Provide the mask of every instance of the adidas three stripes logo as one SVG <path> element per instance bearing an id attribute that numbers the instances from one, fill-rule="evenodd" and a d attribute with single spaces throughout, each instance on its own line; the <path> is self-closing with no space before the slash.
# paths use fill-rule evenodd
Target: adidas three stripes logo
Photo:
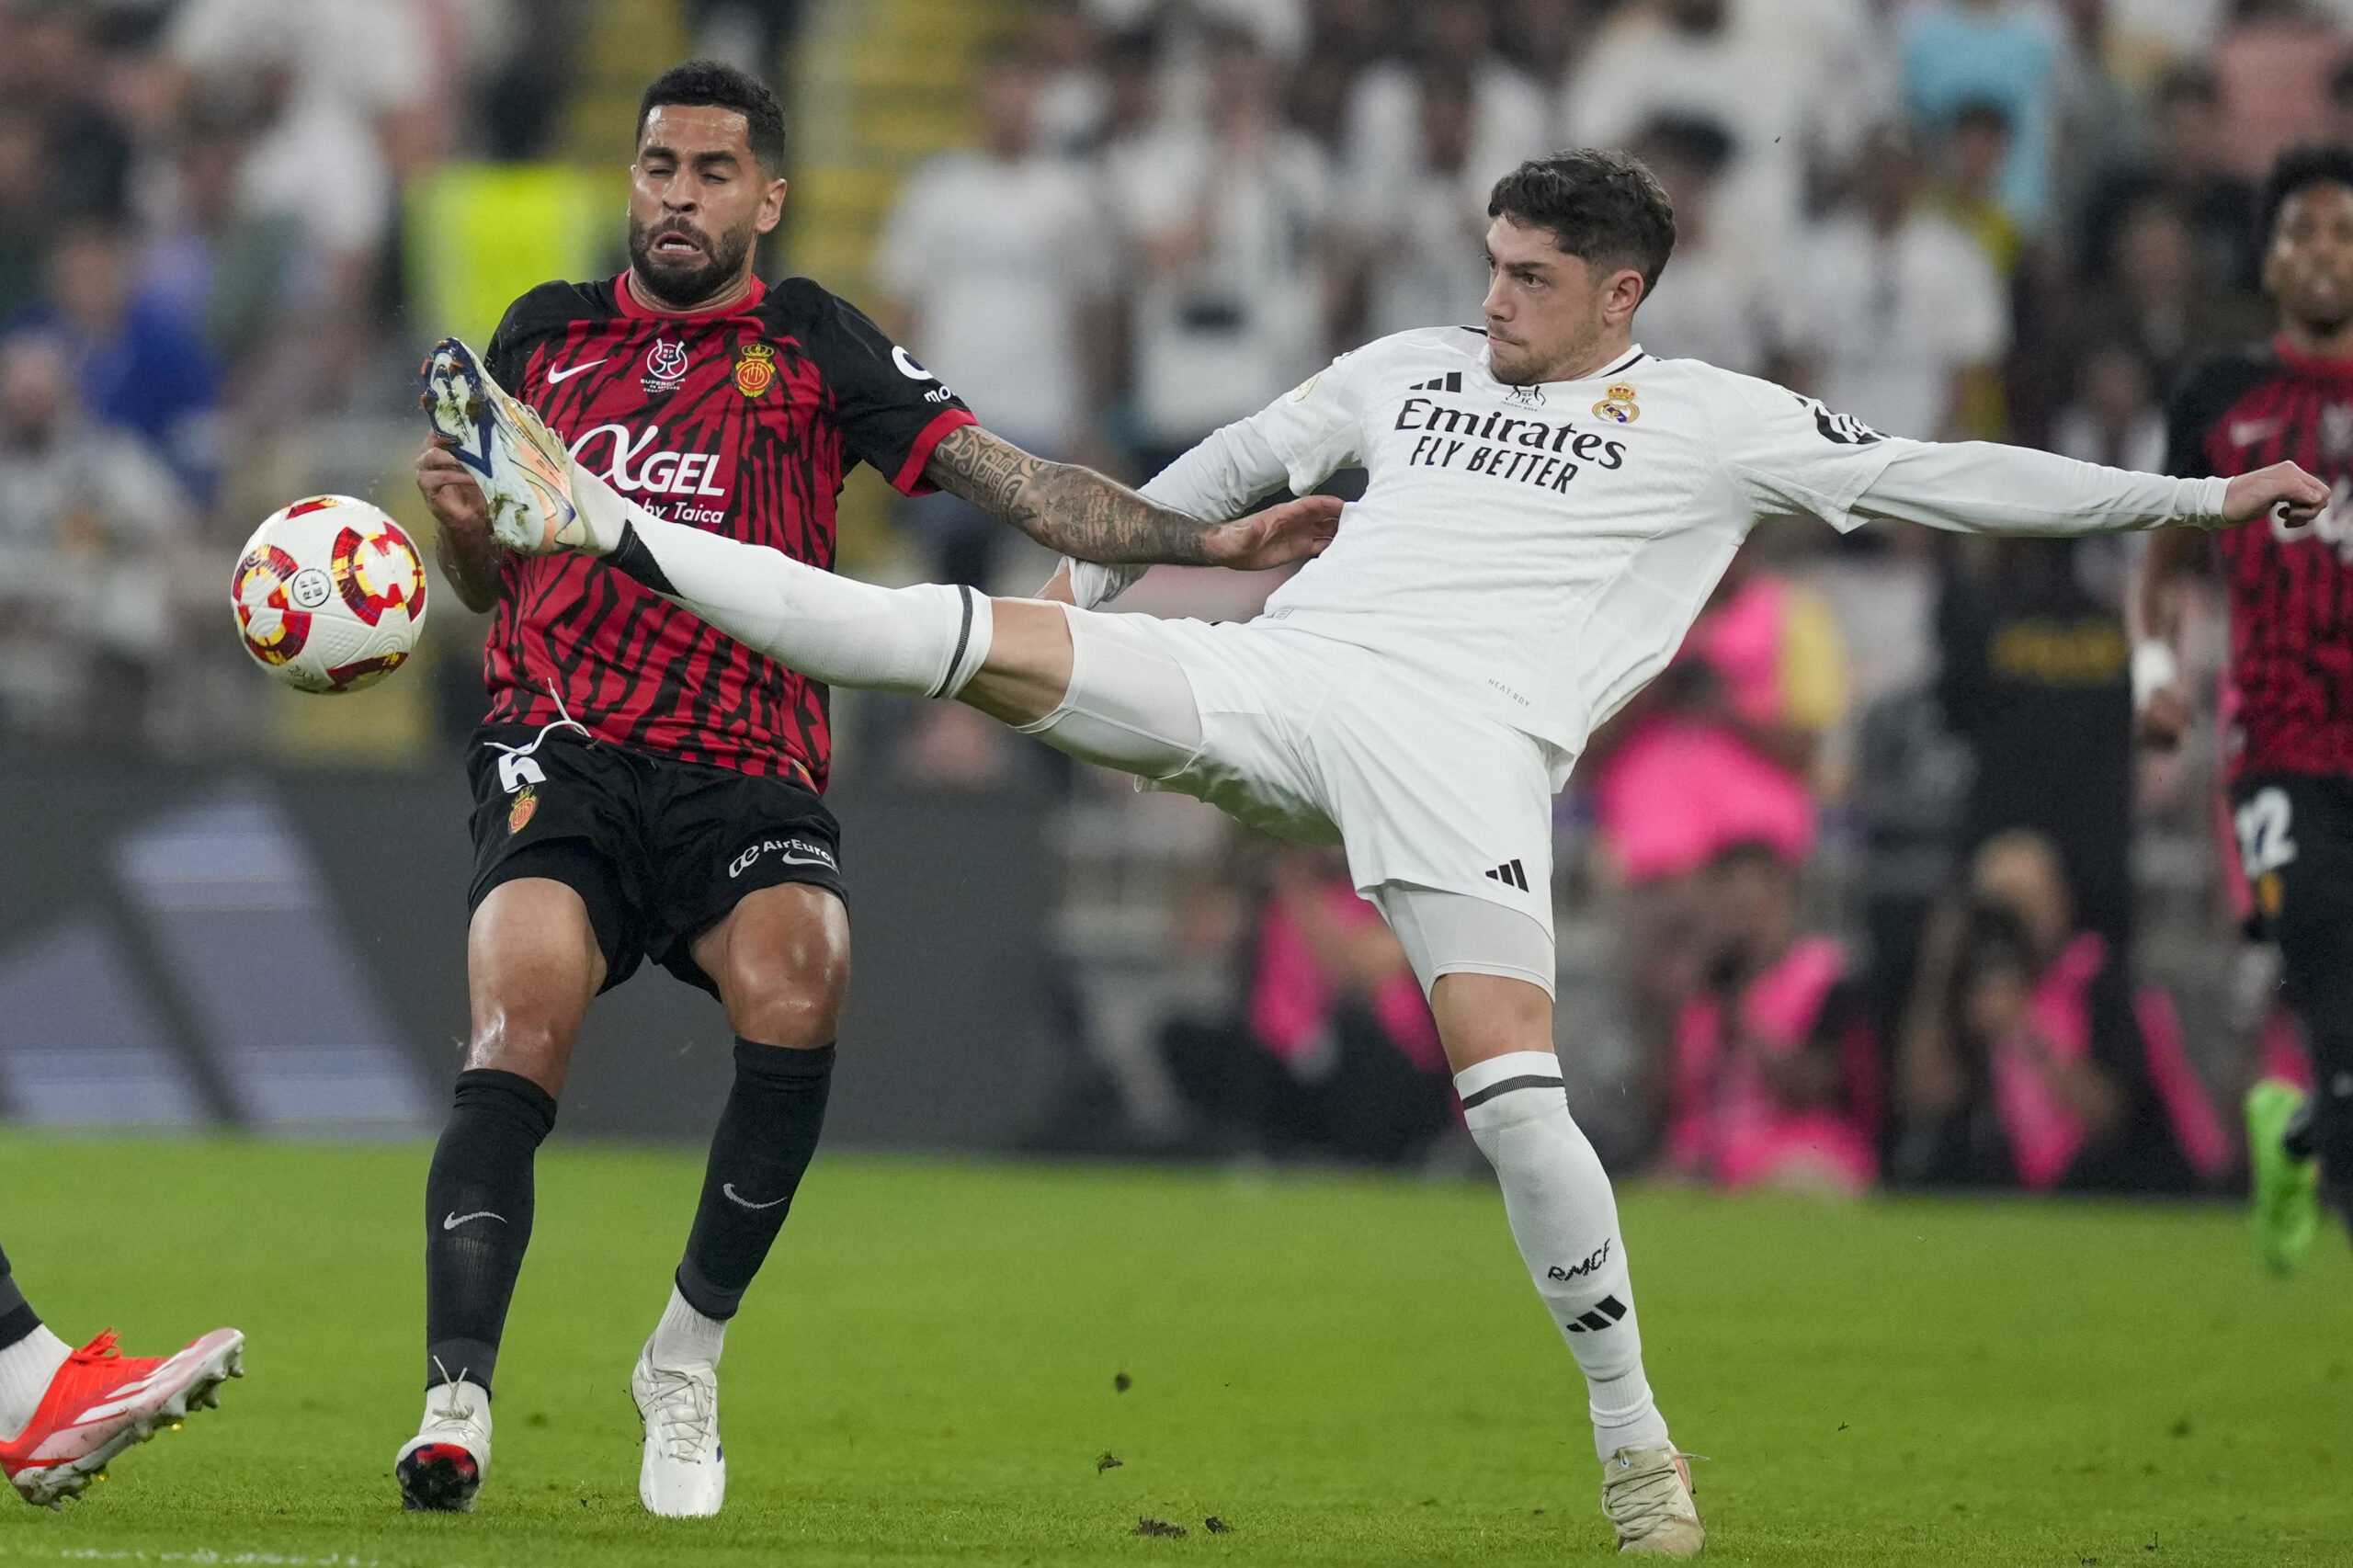
<path id="1" fill-rule="evenodd" d="M 1570 1334 L 1603 1331 L 1612 1326 L 1625 1316 L 1629 1309 L 1614 1296 L 1607 1296 L 1593 1308 L 1563 1327 Z"/>
<path id="2" fill-rule="evenodd" d="M 1408 387 L 1412 391 L 1438 391 L 1461 393 L 1462 387 L 1461 371 L 1453 371 Z"/>
<path id="3" fill-rule="evenodd" d="M 1520 859 L 1516 858 L 1503 865 L 1485 870 L 1483 874 L 1487 880 L 1495 880 L 1509 886 L 1514 886 L 1522 891 L 1531 891 Z"/>

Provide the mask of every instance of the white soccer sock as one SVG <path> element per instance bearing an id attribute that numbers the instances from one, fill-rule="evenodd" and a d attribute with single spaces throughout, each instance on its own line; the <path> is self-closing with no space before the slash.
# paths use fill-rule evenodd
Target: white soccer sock
<path id="1" fill-rule="evenodd" d="M 32 1418 L 56 1373 L 71 1355 L 72 1347 L 42 1324 L 38 1325 L 27 1335 L 0 1351 L 0 1441 L 20 1436 Z"/>
<path id="2" fill-rule="evenodd" d="M 696 1310 L 674 1285 L 667 1305 L 647 1346 L 647 1354 L 655 1366 L 675 1367 L 707 1361 L 715 1366 L 722 1357 L 728 1322 L 709 1317 Z"/>
<path id="3" fill-rule="evenodd" d="M 977 673 L 990 648 L 993 628 L 990 600 L 976 591 L 938 584 L 890 589 L 835 574 L 773 551 L 662 519 L 612 490 L 605 481 L 575 463 L 572 473 L 573 497 L 589 525 L 594 551 L 643 580 L 645 565 L 623 541 L 632 531 L 662 580 L 649 585 L 735 639 L 817 680 L 856 687 L 951 698 Z"/>
<path id="4" fill-rule="evenodd" d="M 1469 1130 L 1498 1175 L 1511 1230 L 1537 1289 L 1586 1377 L 1597 1452 L 1605 1460 L 1620 1449 L 1668 1447 L 1667 1428 L 1655 1406 L 1643 1369 L 1639 1329 L 1610 1183 L 1596 1153 L 1568 1112 L 1558 1061 L 1550 1051 L 1509 1053 L 1474 1064 L 1454 1076 Z"/>

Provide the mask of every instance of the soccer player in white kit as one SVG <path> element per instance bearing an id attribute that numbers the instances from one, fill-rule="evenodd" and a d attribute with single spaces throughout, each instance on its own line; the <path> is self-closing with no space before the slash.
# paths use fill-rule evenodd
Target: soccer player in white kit
<path id="1" fill-rule="evenodd" d="M 484 377 L 473 409 L 499 535 L 512 549 L 594 552 L 755 648 L 825 682 L 959 699 L 1073 755 L 1200 798 L 1279 835 L 1344 845 L 1355 882 L 1389 920 L 1429 995 L 1471 1131 L 1498 1173 L 1509 1224 L 1538 1291 L 1586 1375 L 1607 1512 L 1621 1551 L 1693 1556 L 1705 1540 L 1685 1465 L 1645 1381 L 1631 1279 L 1608 1176 L 1568 1112 L 1553 1047 L 1550 805 L 1592 732 L 1665 666 L 1755 520 L 1806 512 L 1846 530 L 1878 517 L 1968 531 L 2057 534 L 2315 516 L 2327 490 L 2290 463 L 2226 481 L 2163 479 L 2009 447 L 1891 439 L 1781 387 L 1689 360 L 1654 360 L 1632 342 L 1631 321 L 1673 247 L 1672 210 L 1647 170 L 1622 154 L 1584 149 L 1522 165 L 1494 190 L 1484 326 L 1409 330 L 1345 356 L 1265 410 L 1212 436 L 1135 494 L 1035 459 L 1007 464 L 997 483 L 1002 512 L 1086 506 L 1164 525 L 1170 510 L 1215 527 L 1285 484 L 1302 496 L 1338 468 L 1361 462 L 1370 479 L 1321 552 L 1244 625 L 1098 612 L 1131 574 L 1116 567 L 1067 565 L 1042 599 L 996 599 L 949 586 L 874 587 L 651 515 L 581 468 Z M 1229 526 L 1315 536 L 1329 528 L 1329 502 L 1304 502 Z"/>

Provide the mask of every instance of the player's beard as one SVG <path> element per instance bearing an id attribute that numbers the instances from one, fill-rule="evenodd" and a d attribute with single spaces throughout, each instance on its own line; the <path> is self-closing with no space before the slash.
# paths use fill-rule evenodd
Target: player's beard
<path id="1" fill-rule="evenodd" d="M 657 303 L 674 310 L 692 310 L 724 291 L 737 278 L 756 239 L 756 228 L 750 222 L 716 237 L 674 220 L 650 227 L 631 217 L 628 239 L 632 274 Z M 672 233 L 685 234 L 700 251 L 699 260 L 686 264 L 655 256 L 654 241 Z"/>

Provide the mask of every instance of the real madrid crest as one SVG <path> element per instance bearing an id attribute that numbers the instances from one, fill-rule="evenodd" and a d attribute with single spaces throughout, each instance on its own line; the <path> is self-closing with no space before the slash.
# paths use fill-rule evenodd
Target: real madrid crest
<path id="1" fill-rule="evenodd" d="M 1592 406 L 1594 415 L 1610 419 L 1620 424 L 1631 424 L 1641 415 L 1636 402 L 1637 391 L 1630 382 L 1611 382 L 1606 389 L 1604 398 Z"/>
<path id="2" fill-rule="evenodd" d="M 777 376 L 774 348 L 767 344 L 756 342 L 744 345 L 739 352 L 733 373 L 735 385 L 745 397 L 756 400 L 763 396 L 774 383 Z"/>

